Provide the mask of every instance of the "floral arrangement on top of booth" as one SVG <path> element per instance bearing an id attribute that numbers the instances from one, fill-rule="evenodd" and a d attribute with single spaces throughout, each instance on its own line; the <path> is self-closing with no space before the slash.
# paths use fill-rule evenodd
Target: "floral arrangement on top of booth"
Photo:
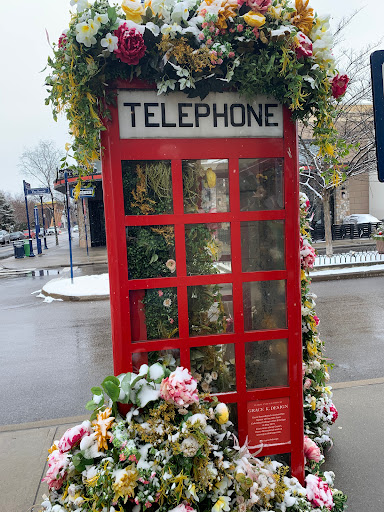
<path id="1" fill-rule="evenodd" d="M 113 101 L 113 81 L 118 78 L 127 79 L 138 78 L 156 84 L 159 94 L 180 90 L 192 97 L 204 97 L 211 91 L 234 89 L 248 97 L 266 93 L 291 109 L 293 117 L 305 120 L 311 116 L 315 121 L 314 136 L 321 155 L 335 163 L 330 172 L 338 174 L 337 157 L 349 150 L 336 136 L 334 117 L 336 101 L 346 92 L 348 77 L 337 72 L 331 49 L 332 43 L 328 18 L 318 16 L 308 4 L 307 0 L 260 0 L 146 0 L 144 5 L 138 0 L 123 0 L 121 6 L 110 6 L 108 0 L 95 0 L 92 6 L 87 0 L 71 0 L 71 5 L 77 7 L 77 12 L 73 14 L 68 29 L 64 30 L 57 44 L 53 45 L 54 57 L 47 60 L 52 73 L 45 79 L 50 91 L 46 103 L 52 106 L 54 118 L 62 111 L 66 113 L 75 142 L 66 146 L 67 152 L 71 147 L 76 161 L 88 169 L 99 156 L 99 132 L 104 129 L 104 118 L 109 118 L 108 104 Z"/>
<path id="2" fill-rule="evenodd" d="M 304 488 L 298 480 L 287 475 L 288 468 L 277 462 L 267 459 L 263 461 L 250 454 L 247 444 L 241 447 L 232 433 L 227 406 L 208 394 L 197 394 L 197 382 L 186 369 L 179 367 L 171 373 L 160 363 L 149 366 L 144 364 L 137 374 L 125 373 L 117 377 L 107 377 L 100 387 L 92 388 L 93 397 L 86 407 L 93 412 L 90 420 L 69 429 L 49 450 L 47 474 L 43 480 L 48 483 L 49 495 L 44 497 L 41 509 L 46 512 L 112 512 L 154 510 L 161 512 L 230 512 L 262 511 L 341 512 L 344 508 L 345 495 L 333 487 L 333 475 L 330 471 L 323 474 L 307 474 Z M 126 417 L 119 416 L 116 400 L 131 405 Z M 307 457 L 312 458 L 311 450 L 307 448 Z"/>

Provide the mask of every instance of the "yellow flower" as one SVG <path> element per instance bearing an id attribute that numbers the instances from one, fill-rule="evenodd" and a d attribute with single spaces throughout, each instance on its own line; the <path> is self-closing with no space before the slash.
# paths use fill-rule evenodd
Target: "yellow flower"
<path id="1" fill-rule="evenodd" d="M 311 405 L 312 410 L 315 410 L 316 408 L 316 399 L 317 398 L 313 397 L 312 396 Z"/>
<path id="2" fill-rule="evenodd" d="M 249 11 L 243 17 L 245 22 L 250 26 L 259 28 L 265 24 L 265 16 L 257 12 Z"/>
<path id="3" fill-rule="evenodd" d="M 306 274 L 304 270 L 302 268 L 301 270 L 301 281 L 306 280 Z"/>
<path id="4" fill-rule="evenodd" d="M 126 19 L 132 21 L 136 23 L 141 23 L 142 19 L 142 15 L 144 14 L 144 9 L 140 1 L 136 0 L 123 0 L 122 4 L 121 6 L 126 15 Z"/>
<path id="5" fill-rule="evenodd" d="M 312 8 L 308 7 L 309 0 L 295 0 L 296 11 L 291 19 L 291 23 L 308 36 L 311 31 L 313 26 L 314 16 L 314 12 Z"/>
<path id="6" fill-rule="evenodd" d="M 317 355 L 317 349 L 316 342 L 310 343 L 312 342 L 308 342 L 307 345 L 307 350 L 310 357 L 313 357 Z"/>
<path id="7" fill-rule="evenodd" d="M 107 443 L 107 439 L 111 437 L 112 434 L 108 431 L 111 427 L 112 423 L 115 418 L 111 416 L 111 408 L 107 408 L 102 412 L 98 413 L 96 420 L 94 420 L 92 424 L 95 432 L 95 436 L 97 440 L 98 448 L 100 450 L 102 449 L 107 450 L 108 448 Z"/>
<path id="8" fill-rule="evenodd" d="M 113 473 L 116 479 L 113 485 L 113 489 L 115 493 L 114 501 L 117 501 L 119 497 L 123 498 L 125 504 L 129 497 L 134 497 L 134 490 L 137 485 L 137 481 L 139 477 L 139 474 L 135 466 L 133 464 L 123 469 L 118 470 Z"/>
<path id="9" fill-rule="evenodd" d="M 215 417 L 218 424 L 222 425 L 228 422 L 229 416 L 229 411 L 227 407 L 224 403 L 220 403 L 216 406 L 215 411 Z"/>

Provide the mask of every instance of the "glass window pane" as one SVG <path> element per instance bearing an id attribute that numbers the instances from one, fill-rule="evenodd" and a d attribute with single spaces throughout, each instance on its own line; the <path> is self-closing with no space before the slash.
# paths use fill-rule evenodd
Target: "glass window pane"
<path id="1" fill-rule="evenodd" d="M 246 371 L 246 384 L 248 389 L 279 386 L 288 386 L 288 362 L 287 339 L 279 339 L 277 340 L 268 340 L 246 343 L 245 347 Z"/>
<path id="2" fill-rule="evenodd" d="M 126 234 L 128 269 L 128 279 L 141 279 L 161 277 L 175 277 L 177 274 L 176 270 L 175 253 L 174 226 L 167 225 L 161 226 L 132 226 L 126 227 Z"/>
<path id="3" fill-rule="evenodd" d="M 185 213 L 204 213 L 225 212 L 229 211 L 229 190 L 228 167 L 228 160 L 222 159 L 211 159 L 209 160 L 183 160 L 182 165 L 183 180 L 184 210 Z"/>
<path id="4" fill-rule="evenodd" d="M 202 275 L 222 273 L 231 273 L 230 223 L 213 223 L 211 224 L 191 224 L 185 226 L 186 253 L 187 263 L 187 271 L 188 275 Z"/>
<path id="5" fill-rule="evenodd" d="M 239 165 L 240 187 L 240 206 L 242 211 L 280 210 L 284 208 L 283 177 L 283 158 L 260 158 L 258 159 L 239 159 Z"/>
<path id="6" fill-rule="evenodd" d="M 135 290 L 129 291 L 130 309 L 131 333 L 133 342 L 157 339 L 169 339 L 178 337 L 178 320 L 177 297 L 177 288 L 163 288 L 159 289 Z"/>
<path id="7" fill-rule="evenodd" d="M 285 280 L 278 280 L 276 281 L 266 281 L 243 283 L 243 290 L 244 316 L 244 326 L 246 331 L 254 330 L 286 328 L 286 284 Z"/>
<path id="8" fill-rule="evenodd" d="M 192 286 L 188 287 L 188 302 L 189 330 L 190 336 L 197 336 L 228 333 L 233 332 L 233 307 L 232 284 L 218 284 L 214 285 L 210 285 Z"/>
<path id="9" fill-rule="evenodd" d="M 191 372 L 198 382 L 199 389 L 203 392 L 210 393 L 217 393 L 234 391 L 236 387 L 235 354 L 235 348 L 233 343 L 226 345 L 215 345 L 190 348 Z"/>
<path id="10" fill-rule="evenodd" d="M 284 220 L 269 220 L 267 221 L 259 221 L 241 222 L 241 239 L 242 269 L 243 272 L 261 271 L 278 270 L 284 270 L 285 266 L 285 254 L 284 249 L 285 245 L 284 224 Z"/>
<path id="11" fill-rule="evenodd" d="M 151 352 L 133 353 L 132 356 L 133 372 L 138 373 L 140 366 L 144 364 L 151 365 L 159 362 L 165 366 L 171 371 L 175 371 L 176 367 L 180 366 L 180 349 L 166 349 L 168 350 L 152 351 Z"/>
<path id="12" fill-rule="evenodd" d="M 122 173 L 125 215 L 138 215 L 167 214 L 173 212 L 171 161 L 122 161 Z"/>

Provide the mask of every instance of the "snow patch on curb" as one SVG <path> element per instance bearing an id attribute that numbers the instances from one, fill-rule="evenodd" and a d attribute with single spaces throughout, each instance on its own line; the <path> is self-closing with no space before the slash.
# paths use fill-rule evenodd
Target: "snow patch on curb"
<path id="1" fill-rule="evenodd" d="M 50 296 L 54 298 L 62 298 L 65 300 L 87 300 L 107 298 L 109 297 L 109 277 L 107 273 L 106 274 L 75 277 L 74 278 L 72 283 L 70 278 L 61 278 L 53 279 L 44 285 L 41 292 L 46 296 Z"/>

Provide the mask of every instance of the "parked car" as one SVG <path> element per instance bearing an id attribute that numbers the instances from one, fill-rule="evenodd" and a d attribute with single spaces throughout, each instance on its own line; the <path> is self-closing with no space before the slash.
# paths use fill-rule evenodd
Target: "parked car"
<path id="1" fill-rule="evenodd" d="M 79 229 L 78 225 L 75 225 L 72 230 L 72 232 L 74 232 L 75 233 L 79 231 Z"/>
<path id="2" fill-rule="evenodd" d="M 6 244 L 4 243 L 10 243 L 10 236 L 8 232 L 4 230 L 0 230 L 0 243 L 4 245 Z"/>
<path id="3" fill-rule="evenodd" d="M 53 226 L 46 229 L 46 235 L 50 236 L 51 235 L 55 235 L 55 229 Z M 57 229 L 57 233 L 60 234 L 61 234 L 61 231 L 58 227 Z"/>
<path id="4" fill-rule="evenodd" d="M 350 215 L 345 217 L 343 221 L 343 224 L 375 224 L 380 223 L 380 220 L 370 214 L 352 214 Z"/>
<path id="5" fill-rule="evenodd" d="M 24 233 L 21 231 L 18 231 L 10 233 L 10 241 L 23 240 L 25 237 Z"/>
<path id="6" fill-rule="evenodd" d="M 29 238 L 29 232 L 28 230 L 24 230 L 23 233 L 25 237 L 25 238 Z M 37 236 L 36 235 L 34 230 L 31 230 L 31 236 L 33 239 Z"/>

